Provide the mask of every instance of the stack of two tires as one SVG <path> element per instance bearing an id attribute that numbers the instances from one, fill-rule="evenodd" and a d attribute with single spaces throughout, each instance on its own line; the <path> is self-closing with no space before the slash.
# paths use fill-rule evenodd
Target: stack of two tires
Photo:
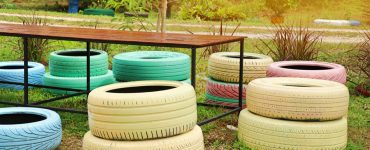
<path id="1" fill-rule="evenodd" d="M 86 90 L 87 76 L 87 64 L 86 60 L 87 55 L 87 51 L 83 49 L 73 49 L 75 50 L 70 50 L 56 51 L 51 53 L 49 57 L 49 65 L 50 73 L 46 73 L 44 76 L 44 85 L 65 88 L 81 90 Z M 108 55 L 106 52 L 99 50 L 91 50 L 90 55 L 90 88 L 94 89 L 101 86 L 114 83 L 115 81 L 112 71 L 108 70 Z M 65 94 L 74 93 L 69 91 L 61 90 L 54 90 L 49 90 L 49 91 L 56 94 Z"/>
<path id="2" fill-rule="evenodd" d="M 238 124 L 238 138 L 249 147 L 253 149 L 344 149 L 347 144 L 347 118 L 345 117 L 347 113 L 349 98 L 349 93 L 347 87 L 342 84 L 337 82 L 317 79 L 282 77 L 273 77 L 254 80 L 248 84 L 247 93 L 247 102 L 248 108 L 241 111 Z"/>
<path id="3" fill-rule="evenodd" d="M 204 150 L 203 135 L 200 127 L 196 125 L 197 117 L 196 99 L 195 92 L 192 86 L 185 83 L 174 81 L 136 81 L 132 82 L 118 83 L 98 88 L 92 91 L 88 98 L 89 126 L 91 131 L 86 133 L 83 140 L 83 150 L 90 150 L 100 149 L 109 150 L 156 150 L 160 149 L 177 150 Z"/>
<path id="4" fill-rule="evenodd" d="M 211 55 L 209 60 L 208 67 L 208 71 L 209 77 L 207 81 L 206 92 L 206 103 L 217 105 L 227 106 L 232 107 L 238 107 L 239 99 L 239 72 L 240 52 L 221 52 L 219 53 L 215 53 Z M 266 77 L 266 72 L 268 65 L 274 61 L 268 56 L 259 54 L 249 53 L 244 53 L 243 64 L 244 65 L 243 72 L 243 84 L 248 84 L 253 79 Z M 246 86 L 244 85 L 243 88 L 243 107 L 245 107 Z"/>
<path id="5" fill-rule="evenodd" d="M 162 80 L 181 81 L 188 83 L 190 82 L 189 76 L 190 72 L 190 59 L 188 55 L 180 53 L 175 52 L 155 51 L 140 51 L 138 52 L 132 52 L 122 53 L 114 56 L 113 63 L 113 72 L 116 79 L 123 82 L 128 81 L 158 80 Z"/>

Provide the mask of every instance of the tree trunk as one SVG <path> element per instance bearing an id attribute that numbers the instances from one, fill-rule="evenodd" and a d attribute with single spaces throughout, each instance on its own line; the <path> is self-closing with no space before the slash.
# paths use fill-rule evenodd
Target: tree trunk
<path id="1" fill-rule="evenodd" d="M 166 28 L 165 27 L 166 14 L 167 10 L 167 0 L 162 0 L 161 9 L 161 33 L 165 33 Z"/>

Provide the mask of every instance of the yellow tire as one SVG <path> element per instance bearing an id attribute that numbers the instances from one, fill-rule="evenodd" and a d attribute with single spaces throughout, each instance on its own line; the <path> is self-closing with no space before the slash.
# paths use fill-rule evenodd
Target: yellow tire
<path id="1" fill-rule="evenodd" d="M 195 126 L 192 130 L 186 133 L 179 135 L 171 137 L 159 139 L 140 141 L 120 141 L 106 140 L 93 136 L 90 131 L 86 133 L 83 139 L 83 150 L 204 150 L 203 135 L 200 126 Z"/>
<path id="2" fill-rule="evenodd" d="M 210 76 L 215 79 L 220 81 L 231 82 L 239 82 L 239 62 L 240 57 L 239 52 L 221 52 L 219 53 L 215 53 L 211 55 L 208 64 L 208 72 Z M 244 53 L 244 57 L 243 80 L 244 83 L 248 83 L 254 79 L 259 78 L 266 77 L 267 68 L 269 64 L 273 63 L 273 60 L 268 56 L 260 54 L 248 53 Z"/>
<path id="3" fill-rule="evenodd" d="M 345 148 L 347 144 L 347 119 L 343 117 L 337 120 L 322 122 L 310 122 L 292 121 L 273 119 L 260 116 L 249 112 L 246 108 L 240 113 L 238 125 L 238 138 L 249 147 L 253 149 L 269 150 L 286 149 L 309 150 L 313 149 L 318 150 L 336 149 L 340 150 Z"/>
<path id="4" fill-rule="evenodd" d="M 136 82 L 130 82 L 114 84 L 98 88 L 94 90 L 89 94 L 88 101 L 89 123 L 90 128 L 93 135 L 104 139 L 121 140 L 140 140 L 169 137 L 190 131 L 196 124 L 197 119 L 196 98 L 195 92 L 192 86 L 188 84 L 174 81 L 138 81 Z"/>
<path id="5" fill-rule="evenodd" d="M 316 79 L 298 78 L 287 78 L 284 77 L 280 78 L 263 78 L 254 80 L 248 84 L 246 100 L 249 111 L 265 117 L 286 119 L 293 120 L 332 120 L 340 118 L 346 115 L 348 109 L 349 97 L 348 88 L 342 84 L 336 82 Z"/>

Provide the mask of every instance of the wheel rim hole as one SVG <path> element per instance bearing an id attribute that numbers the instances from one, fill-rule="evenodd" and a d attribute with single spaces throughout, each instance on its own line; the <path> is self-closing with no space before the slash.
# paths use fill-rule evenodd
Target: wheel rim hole
<path id="1" fill-rule="evenodd" d="M 24 69 L 24 66 L 22 65 L 11 65 L 7 66 L 1 66 L 0 69 Z M 30 68 L 34 68 L 31 66 L 26 67 L 29 69 Z"/>
<path id="2" fill-rule="evenodd" d="M 46 119 L 46 117 L 45 116 L 33 114 L 20 113 L 18 114 L 6 114 L 0 115 L 0 125 L 4 125 L 19 124 L 31 123 L 41 121 Z"/>
<path id="3" fill-rule="evenodd" d="M 324 66 L 314 65 L 315 66 L 309 65 L 290 65 L 286 66 L 282 66 L 282 68 L 290 69 L 301 70 L 327 70 L 332 69 L 332 68 Z"/>
<path id="4" fill-rule="evenodd" d="M 260 59 L 262 58 L 251 56 L 244 56 L 243 59 Z M 236 58 L 240 59 L 240 56 L 227 56 L 225 57 L 232 58 Z"/>
<path id="5" fill-rule="evenodd" d="M 115 89 L 107 91 L 107 92 L 112 93 L 140 93 L 151 92 L 162 91 L 172 89 L 177 87 L 171 86 L 135 86 L 137 87 L 133 87 L 121 88 Z"/>
<path id="6" fill-rule="evenodd" d="M 141 59 L 163 59 L 165 57 L 155 56 L 150 56 L 146 57 L 141 57 Z"/>
<path id="7" fill-rule="evenodd" d="M 66 51 L 62 52 L 59 52 L 58 55 L 67 56 L 87 56 L 87 51 Z M 101 54 L 99 52 L 91 51 L 90 52 L 90 56 L 93 56 Z"/>

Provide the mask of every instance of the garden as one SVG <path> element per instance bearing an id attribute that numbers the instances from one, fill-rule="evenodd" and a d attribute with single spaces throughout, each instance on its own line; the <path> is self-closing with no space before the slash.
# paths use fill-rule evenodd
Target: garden
<path id="1" fill-rule="evenodd" d="M 90 34 L 73 30 L 101 33 L 101 38 L 111 38 L 124 39 L 135 38 L 137 32 L 144 32 L 142 38 L 148 41 L 157 41 L 149 38 L 166 34 L 200 38 L 196 39 L 166 38 L 174 43 L 189 42 L 202 42 L 201 37 L 243 37 L 244 57 L 240 58 L 240 46 L 237 42 L 207 46 L 195 50 L 196 73 L 195 80 L 196 86 L 192 88 L 191 76 L 192 52 L 191 48 L 166 47 L 162 44 L 148 46 L 137 44 L 124 44 L 94 41 L 87 42 L 50 38 L 25 38 L 0 35 L 0 82 L 24 82 L 23 68 L 24 48 L 28 49 L 28 82 L 32 84 L 59 87 L 63 89 L 48 89 L 29 86 L 28 103 L 35 104 L 42 100 L 65 96 L 64 100 L 55 100 L 39 105 L 43 107 L 71 108 L 88 111 L 89 115 L 62 111 L 50 112 L 42 112 L 60 117 L 60 122 L 47 127 L 51 140 L 48 144 L 57 146 L 43 147 L 44 144 L 19 146 L 21 142 L 7 145 L 7 137 L 32 142 L 33 135 L 21 138 L 21 134 L 34 132 L 30 130 L 19 132 L 14 130 L 5 131 L 7 124 L 21 123 L 28 120 L 40 119 L 36 115 L 24 116 L 3 115 L 12 105 L 0 104 L 0 149 L 125 149 L 162 149 L 202 149 L 216 150 L 261 149 L 334 149 L 363 150 L 370 149 L 370 21 L 369 0 L 163 0 L 62 0 L 0 0 L 0 31 L 4 24 L 14 28 L 31 26 L 39 28 L 64 29 L 66 35 L 84 36 Z M 23 84 L 15 85 L 0 83 L 0 101 L 24 104 L 24 93 Z M 240 107 L 244 109 L 198 127 L 196 123 Z M 244 59 L 243 76 L 243 94 L 239 93 L 239 61 Z M 91 48 L 90 54 L 90 86 L 86 86 L 87 47 Z M 89 96 L 81 91 L 66 91 L 63 87 L 82 90 L 91 89 Z M 196 106 L 196 102 L 208 104 L 212 107 Z M 150 125 L 131 125 L 140 121 Z M 146 80 L 173 80 L 181 82 L 153 81 Z M 243 103 L 239 103 L 239 95 L 243 96 Z M 41 136 L 41 129 L 34 129 L 37 133 Z M 162 129 L 160 125 L 167 125 L 168 129 Z M 37 110 L 29 109 L 31 115 Z M 133 37 L 124 37 L 123 32 Z M 14 122 L 10 117 L 19 117 Z M 149 147 L 145 141 L 153 142 Z M 62 132 L 54 131 L 54 126 Z M 127 100 L 125 104 L 119 98 Z M 59 144 L 58 137 L 62 138 Z"/>

